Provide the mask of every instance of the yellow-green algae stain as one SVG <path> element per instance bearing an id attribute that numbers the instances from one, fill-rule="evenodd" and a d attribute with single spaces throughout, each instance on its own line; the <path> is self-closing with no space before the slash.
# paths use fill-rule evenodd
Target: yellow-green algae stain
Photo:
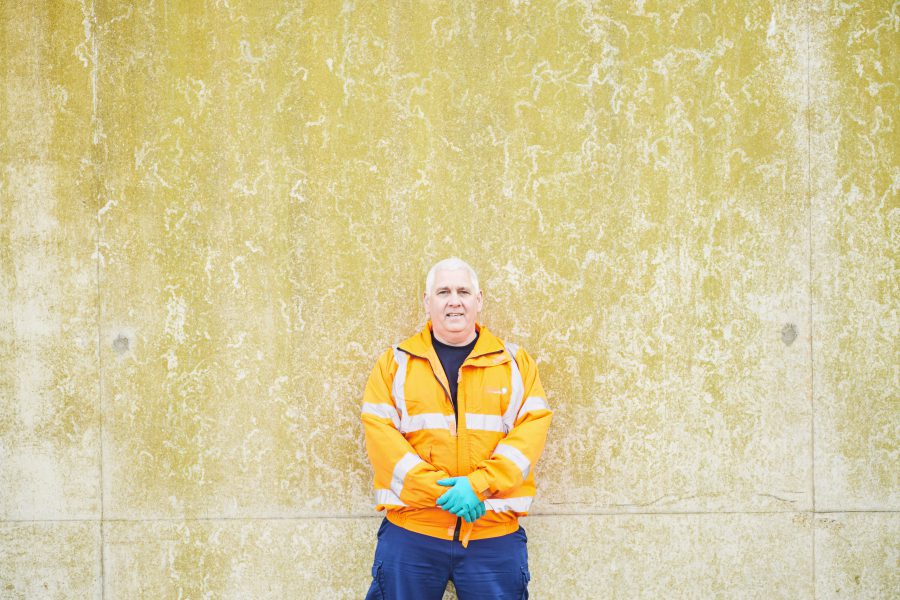
<path id="1" fill-rule="evenodd" d="M 827 203 L 822 207 L 829 229 L 812 233 L 825 236 L 821 268 L 833 283 L 820 291 L 817 301 L 825 318 L 819 335 L 823 356 L 817 373 L 835 400 L 835 406 L 826 407 L 837 437 L 835 449 L 846 462 L 846 481 L 839 482 L 854 503 L 859 498 L 868 505 L 877 499 L 895 498 L 900 480 L 897 469 L 900 404 L 896 384 L 900 346 L 896 333 L 896 307 L 900 293 L 896 274 L 900 248 L 896 242 L 900 211 L 897 189 L 900 107 L 898 56 L 900 49 L 896 7 L 887 1 L 853 5 L 827 4 L 814 13 L 818 30 L 824 32 L 828 68 L 823 80 L 813 83 L 824 102 L 820 107 L 823 132 L 833 136 L 836 152 L 831 163 L 826 155 L 821 158 Z"/>
<path id="2" fill-rule="evenodd" d="M 803 346 L 782 347 L 776 315 L 796 313 L 806 291 L 807 186 L 804 179 L 805 139 L 796 100 L 804 85 L 784 56 L 803 56 L 806 8 L 750 2 L 738 12 L 723 3 L 639 3 L 605 11 L 586 4 L 392 4 L 158 3 L 97 2 L 101 65 L 98 75 L 97 154 L 103 160 L 101 234 L 102 332 L 110 509 L 133 516 L 341 512 L 364 493 L 357 404 L 364 376 L 375 354 L 415 328 L 422 273 L 436 259 L 459 253 L 481 269 L 491 327 L 536 354 L 558 416 L 541 474 L 547 502 L 652 504 L 659 496 L 729 495 L 729 510 L 758 506 L 748 496 L 777 477 L 802 486 L 809 447 Z M 234 553 L 217 548 L 216 533 L 184 525 L 173 544 L 173 576 L 188 596 L 223 594 L 222 582 Z M 74 417 L 79 399 L 64 394 L 62 407 L 42 432 L 67 441 L 88 425 Z M 850 259 L 861 239 L 885 241 L 884 232 L 860 227 L 864 234 L 835 240 L 833 248 L 862 279 L 874 267 Z M 851 377 L 846 364 L 866 363 L 866 349 L 846 335 L 835 346 L 849 356 L 830 363 L 835 378 Z M 52 387 L 68 391 L 74 366 L 64 361 L 55 366 Z M 136 331 L 127 353 L 111 345 L 119 326 Z M 895 289 L 875 275 L 873 296 L 888 304 Z M 867 371 L 879 385 L 892 380 L 882 362 Z M 890 427 L 879 399 L 868 423 Z M 855 185 L 863 196 L 889 187 L 881 170 L 877 186 Z M 874 440 L 876 451 L 891 452 L 890 436 Z M 864 222 L 865 211 L 840 224 L 851 229 Z M 852 290 L 836 306 L 857 308 Z M 865 460 L 857 442 L 845 455 Z M 847 125 L 849 149 L 860 134 Z"/>

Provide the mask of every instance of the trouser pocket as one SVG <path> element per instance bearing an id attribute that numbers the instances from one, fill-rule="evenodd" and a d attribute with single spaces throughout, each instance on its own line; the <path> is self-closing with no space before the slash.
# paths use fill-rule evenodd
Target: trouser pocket
<path id="1" fill-rule="evenodd" d="M 528 588 L 528 584 L 530 580 L 530 573 L 526 567 L 521 567 L 522 581 L 522 594 L 521 596 L 522 600 L 527 600 L 529 597 Z"/>
<path id="2" fill-rule="evenodd" d="M 366 596 L 366 600 L 384 600 L 383 584 L 382 561 L 375 561 L 371 569 L 372 581 L 369 590 Z"/>

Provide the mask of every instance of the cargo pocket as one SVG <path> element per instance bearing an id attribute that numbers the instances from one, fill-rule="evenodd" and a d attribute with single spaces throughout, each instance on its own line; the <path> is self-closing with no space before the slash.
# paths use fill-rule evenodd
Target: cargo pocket
<path id="1" fill-rule="evenodd" d="M 383 586 L 382 561 L 375 561 L 372 567 L 372 582 L 369 590 L 366 596 L 366 600 L 384 600 Z"/>
<path id="2" fill-rule="evenodd" d="M 521 567 L 522 579 L 522 589 L 521 600 L 528 600 L 529 596 L 527 587 L 530 580 L 530 573 L 527 568 L 528 567 Z"/>

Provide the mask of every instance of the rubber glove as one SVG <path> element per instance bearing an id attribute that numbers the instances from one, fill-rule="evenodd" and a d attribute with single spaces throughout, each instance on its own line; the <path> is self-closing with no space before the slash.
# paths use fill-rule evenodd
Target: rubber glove
<path id="1" fill-rule="evenodd" d="M 452 478 L 438 480 L 437 483 L 444 486 L 452 486 L 436 500 L 436 504 L 443 509 L 465 519 L 468 522 L 473 522 L 484 514 L 485 509 L 484 504 L 475 493 L 467 477 L 450 477 Z"/>
<path id="2" fill-rule="evenodd" d="M 469 523 L 473 523 L 479 518 L 485 514 L 486 508 L 484 502 L 480 501 L 478 505 L 472 510 L 460 515 L 465 521 Z"/>

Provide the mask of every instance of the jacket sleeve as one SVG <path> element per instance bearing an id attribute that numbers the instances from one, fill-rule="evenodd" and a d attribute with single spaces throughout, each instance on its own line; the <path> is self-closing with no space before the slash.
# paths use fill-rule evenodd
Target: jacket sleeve
<path id="1" fill-rule="evenodd" d="M 522 391 L 520 398 L 511 399 L 510 414 L 504 416 L 504 422 L 512 425 L 489 458 L 479 463 L 468 476 L 473 488 L 481 499 L 513 491 L 524 483 L 543 450 L 552 417 L 535 363 L 524 349 L 516 349 L 512 366 L 513 390 L 516 389 L 517 369 L 521 377 Z"/>
<path id="2" fill-rule="evenodd" d="M 422 459 L 400 431 L 401 418 L 391 393 L 392 385 L 397 366 L 390 350 L 380 357 L 370 375 L 364 393 L 361 418 L 364 428 L 367 453 L 374 470 L 374 486 L 376 510 L 400 507 L 436 507 L 436 501 L 448 488 L 437 484 L 437 480 L 449 477 L 448 473 L 438 469 Z"/>

